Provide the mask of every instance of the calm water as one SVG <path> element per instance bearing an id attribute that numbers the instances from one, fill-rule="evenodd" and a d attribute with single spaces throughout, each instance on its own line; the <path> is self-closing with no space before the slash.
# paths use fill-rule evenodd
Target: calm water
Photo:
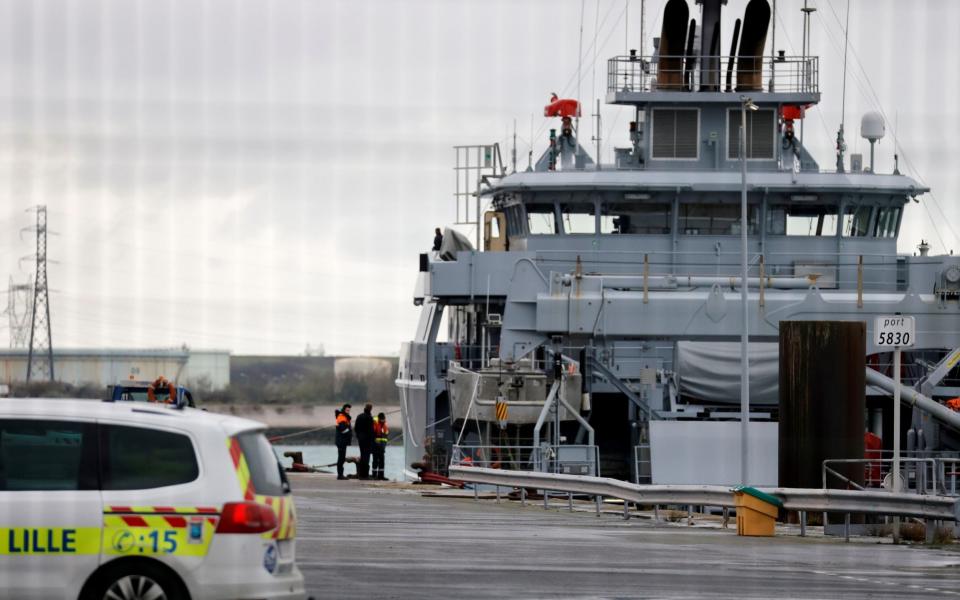
<path id="1" fill-rule="evenodd" d="M 284 466 L 292 465 L 292 460 L 283 456 L 286 451 L 302 451 L 305 464 L 313 466 L 321 466 L 322 470 L 336 473 L 336 467 L 324 467 L 337 461 L 337 448 L 333 445 L 273 445 Z M 401 481 L 403 477 L 403 445 L 391 445 L 386 448 L 385 461 L 385 475 L 389 480 Z M 354 444 L 348 448 L 347 455 L 359 457 L 359 447 Z M 347 463 L 344 470 L 346 475 L 351 475 L 356 473 L 355 465 Z"/>

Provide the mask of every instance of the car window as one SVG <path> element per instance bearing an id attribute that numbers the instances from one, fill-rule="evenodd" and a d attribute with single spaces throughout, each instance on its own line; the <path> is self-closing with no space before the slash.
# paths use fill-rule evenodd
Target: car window
<path id="1" fill-rule="evenodd" d="M 0 421 L 0 491 L 30 491 L 93 490 L 97 489 L 95 425 L 90 423 L 45 420 L 12 419 Z"/>
<path id="2" fill-rule="evenodd" d="M 288 492 L 289 488 L 285 474 L 271 445 L 262 433 L 256 432 L 248 432 L 236 436 L 247 463 L 255 493 L 270 496 L 278 496 Z"/>
<path id="3" fill-rule="evenodd" d="M 200 474 L 192 442 L 186 435 L 148 428 L 113 425 L 100 425 L 101 474 L 102 490 L 113 490 L 150 489 L 187 483 L 195 480 Z"/>

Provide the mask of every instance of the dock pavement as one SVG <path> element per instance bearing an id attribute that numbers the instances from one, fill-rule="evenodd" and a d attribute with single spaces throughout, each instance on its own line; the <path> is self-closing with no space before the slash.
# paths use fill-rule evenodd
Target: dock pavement
<path id="1" fill-rule="evenodd" d="M 293 474 L 291 479 L 297 510 L 297 561 L 305 577 L 309 594 L 316 598 L 357 599 L 496 599 L 745 598 L 960 598 L 960 547 L 896 546 L 876 538 L 854 538 L 851 542 L 818 536 L 779 535 L 773 538 L 736 537 L 734 528 L 687 526 L 685 518 L 674 523 L 635 518 L 624 520 L 615 506 L 597 517 L 586 502 L 583 510 L 568 512 L 566 499 L 556 498 L 548 511 L 538 502 L 475 500 L 469 493 L 458 497 L 424 497 L 438 488 L 399 483 L 339 481 L 327 474 Z"/>

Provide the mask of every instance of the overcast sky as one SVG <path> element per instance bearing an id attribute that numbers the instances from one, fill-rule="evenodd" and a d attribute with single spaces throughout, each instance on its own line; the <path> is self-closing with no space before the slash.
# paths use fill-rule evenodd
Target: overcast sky
<path id="1" fill-rule="evenodd" d="M 228 349 L 238 353 L 301 353 L 309 343 L 333 354 L 393 354 L 414 332 L 417 311 L 411 304 L 419 253 L 429 247 L 433 228 L 454 221 L 452 145 L 500 142 L 509 161 L 508 132 L 518 123 L 520 166 L 525 167 L 533 117 L 535 159 L 546 145 L 542 108 L 552 91 L 574 97 L 582 22 L 581 99 L 590 107 L 605 81 L 605 59 L 640 45 L 640 0 L 347 0 L 4 0 L 0 13 L 0 285 L 31 276 L 32 237 L 19 231 L 34 224 L 28 207 L 46 203 L 49 213 L 50 287 L 55 347 L 163 347 L 177 345 Z M 938 251 L 960 248 L 960 168 L 960 79 L 954 59 L 960 55 L 960 1 L 852 0 L 846 115 L 850 152 L 870 152 L 859 136 L 859 117 L 880 104 L 888 117 L 888 137 L 878 146 L 878 172 L 892 169 L 894 124 L 901 148 L 901 168 L 934 188 L 934 196 L 908 208 L 900 251 L 911 252 L 923 237 Z M 821 57 L 822 104 L 809 113 L 806 130 L 809 145 L 824 168 L 833 166 L 832 140 L 840 120 L 844 0 L 817 0 L 812 32 L 813 52 Z M 778 0 L 776 48 L 800 55 L 802 0 Z M 627 109 L 603 108 L 605 146 L 626 145 Z M 663 1 L 647 1 L 647 43 L 659 28 Z M 729 0 L 726 22 L 742 14 L 744 0 Z M 584 141 L 594 132 L 583 122 Z M 0 344 L 8 334 L 3 316 Z"/>

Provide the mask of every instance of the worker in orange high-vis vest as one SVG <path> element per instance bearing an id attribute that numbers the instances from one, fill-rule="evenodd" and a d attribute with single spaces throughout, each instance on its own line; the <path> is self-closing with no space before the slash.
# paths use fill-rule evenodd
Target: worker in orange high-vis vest
<path id="1" fill-rule="evenodd" d="M 338 480 L 346 479 L 343 472 L 344 465 L 346 458 L 346 449 L 351 445 L 352 439 L 352 428 L 350 412 L 351 404 L 344 404 L 340 410 L 335 411 L 336 419 L 336 427 L 335 442 L 338 450 L 337 469 L 337 476 Z"/>
<path id="2" fill-rule="evenodd" d="M 386 422 L 385 414 L 380 412 L 374 422 L 373 471 L 372 475 L 374 480 L 386 480 L 384 469 L 385 463 L 385 452 L 389 439 L 389 428 Z"/>

